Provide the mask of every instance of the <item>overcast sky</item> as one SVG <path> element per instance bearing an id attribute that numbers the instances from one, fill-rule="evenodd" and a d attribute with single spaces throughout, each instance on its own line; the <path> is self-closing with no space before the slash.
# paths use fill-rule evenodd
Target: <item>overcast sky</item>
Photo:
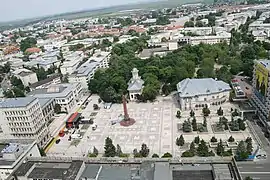
<path id="1" fill-rule="evenodd" d="M 140 2 L 146 2 L 151 0 L 4 0 L 1 3 L 0 18 L 0 22 L 29 18 L 42 16 L 47 15 L 57 14 L 67 12 L 92 9 L 103 7 L 106 7 L 115 5 L 119 5 Z"/>

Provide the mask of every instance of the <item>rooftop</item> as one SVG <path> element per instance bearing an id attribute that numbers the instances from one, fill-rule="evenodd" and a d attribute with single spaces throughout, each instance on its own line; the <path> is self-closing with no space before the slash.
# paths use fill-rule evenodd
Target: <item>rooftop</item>
<path id="1" fill-rule="evenodd" d="M 55 79 L 60 78 L 61 75 L 59 73 L 58 75 L 51 77 L 48 78 L 37 82 L 30 85 L 31 88 L 35 88 L 44 84 L 46 84 L 54 80 Z"/>
<path id="2" fill-rule="evenodd" d="M 222 92 L 231 90 L 230 85 L 222 81 L 217 81 L 211 78 L 197 79 L 192 79 L 186 78 L 177 84 L 177 90 L 179 94 L 180 97 L 190 97 L 209 94 Z"/>
<path id="3" fill-rule="evenodd" d="M 99 63 L 95 61 L 89 60 L 87 61 L 78 68 L 74 73 L 74 76 L 76 73 L 76 76 L 87 76 L 96 68 Z"/>
<path id="4" fill-rule="evenodd" d="M 21 97 L 17 98 L 13 98 L 3 99 L 4 100 L 0 102 L 0 108 L 12 108 L 25 107 L 32 103 L 32 102 L 37 99 L 34 97 Z"/>
<path id="5" fill-rule="evenodd" d="M 270 60 L 264 59 L 259 59 L 261 60 L 257 60 L 257 62 L 263 65 L 263 66 L 269 70 L 270 70 Z"/>
<path id="6" fill-rule="evenodd" d="M 52 101 L 53 101 L 53 98 L 38 98 L 41 108 L 42 107 L 46 106 L 46 105 Z"/>
<path id="7" fill-rule="evenodd" d="M 79 83 L 74 83 L 70 84 L 56 84 L 49 86 L 51 87 L 38 89 L 32 91 L 27 94 L 30 96 L 32 96 L 38 98 L 64 98 L 68 96 L 75 88 L 75 86 Z"/>
<path id="8" fill-rule="evenodd" d="M 36 179 L 57 179 L 74 180 L 76 177 L 81 167 L 83 162 L 82 161 L 62 162 L 38 162 L 28 161 L 28 162 L 21 164 L 19 168 L 14 173 L 18 176 L 25 176 L 28 174 L 27 178 Z"/>

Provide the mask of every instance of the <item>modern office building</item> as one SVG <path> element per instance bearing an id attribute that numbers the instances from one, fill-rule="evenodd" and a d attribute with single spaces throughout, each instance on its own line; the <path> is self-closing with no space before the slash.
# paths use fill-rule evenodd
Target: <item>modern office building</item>
<path id="1" fill-rule="evenodd" d="M 55 103 L 60 105 L 62 109 L 62 111 L 64 111 L 68 112 L 73 108 L 77 101 L 79 101 L 82 96 L 82 88 L 81 83 L 72 83 L 68 84 L 53 84 L 48 87 L 34 90 L 27 94 L 30 96 L 42 99 L 45 98 L 51 98 L 55 99 Z"/>
<path id="2" fill-rule="evenodd" d="M 256 60 L 254 63 L 253 79 L 252 84 L 253 88 L 253 92 L 251 98 L 251 103 L 256 109 L 257 114 L 260 119 L 264 124 L 269 126 L 270 110 L 270 100 L 269 96 L 270 90 L 269 92 L 270 86 L 269 88 L 270 82 L 269 72 L 270 70 L 270 60 Z"/>
<path id="3" fill-rule="evenodd" d="M 0 135 L 1 139 L 18 140 L 36 140 L 39 146 L 43 146 L 48 141 L 49 135 L 48 130 L 44 116 L 42 110 L 42 108 L 38 99 L 33 97 L 25 97 L 21 98 L 12 98 L 6 99 L 0 102 Z"/>
<path id="4" fill-rule="evenodd" d="M 198 108 L 202 108 L 207 106 L 218 105 L 225 102 L 229 99 L 229 94 L 231 90 L 230 85 L 222 81 L 215 80 L 211 78 L 197 79 L 190 79 L 188 78 L 183 80 L 177 84 L 178 99 L 180 107 L 180 109 L 185 110 L 189 110 Z"/>

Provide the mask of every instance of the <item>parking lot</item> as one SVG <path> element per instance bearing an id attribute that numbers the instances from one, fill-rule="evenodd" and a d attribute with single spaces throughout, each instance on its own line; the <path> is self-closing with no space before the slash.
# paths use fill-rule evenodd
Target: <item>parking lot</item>
<path id="1" fill-rule="evenodd" d="M 117 120 L 119 115 L 123 113 L 123 109 L 122 104 L 113 104 L 110 109 L 105 109 L 100 105 L 100 110 L 94 111 L 93 108 L 93 104 L 98 104 L 98 96 L 91 96 L 91 100 L 86 108 L 81 111 L 83 117 L 93 119 L 97 126 L 95 131 L 92 130 L 91 126 L 85 127 L 87 126 L 80 125 L 80 133 L 84 136 L 79 140 L 68 141 L 69 134 L 62 137 L 60 143 L 53 146 L 48 153 L 49 156 L 62 156 L 60 155 L 69 156 L 86 155 L 93 150 L 94 145 L 100 153 L 104 153 L 104 142 L 107 136 L 113 140 L 114 145 L 118 144 L 121 146 L 123 153 L 132 153 L 135 148 L 140 149 L 142 143 L 146 143 L 150 150 L 150 154 L 156 153 L 161 155 L 166 152 L 170 152 L 175 156 L 181 156 L 181 154 L 185 149 L 181 149 L 175 145 L 175 139 L 182 134 L 184 134 L 185 141 L 189 143 L 194 139 L 195 136 L 199 136 L 208 142 L 213 135 L 218 139 L 227 140 L 232 135 L 237 140 L 243 140 L 251 136 L 249 129 L 243 132 L 229 132 L 229 131 L 218 133 L 212 131 L 211 124 L 217 122 L 219 118 L 216 114 L 216 109 L 219 107 L 212 107 L 210 116 L 207 120 L 208 124 L 208 132 L 201 133 L 199 132 L 184 133 L 177 130 L 177 123 L 180 123 L 187 119 L 189 111 L 184 112 L 181 119 L 176 118 L 176 114 L 177 108 L 171 100 L 164 100 L 161 97 L 157 102 L 151 103 L 135 103 L 131 102 L 127 104 L 129 115 L 136 120 L 135 124 L 129 127 L 123 127 L 119 124 L 111 125 L 111 120 Z M 225 113 L 229 114 L 231 106 L 228 102 L 223 106 Z M 198 123 L 203 121 L 203 117 L 200 115 L 201 110 L 196 111 L 196 114 Z"/>

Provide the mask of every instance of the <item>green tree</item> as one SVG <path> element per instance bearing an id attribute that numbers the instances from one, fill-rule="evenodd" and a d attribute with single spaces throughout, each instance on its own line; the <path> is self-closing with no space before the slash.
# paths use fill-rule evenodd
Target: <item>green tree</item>
<path id="1" fill-rule="evenodd" d="M 196 119 L 194 116 L 192 122 L 192 127 L 193 131 L 197 131 L 198 129 Z"/>
<path id="2" fill-rule="evenodd" d="M 217 154 L 217 155 L 222 156 L 223 156 L 225 150 L 224 149 L 223 143 L 221 139 L 220 139 L 219 143 L 217 145 L 217 150 L 216 148 Z"/>
<path id="3" fill-rule="evenodd" d="M 244 141 L 240 141 L 237 147 L 236 154 L 236 159 L 243 160 L 248 158 L 249 153 L 247 151 Z"/>
<path id="4" fill-rule="evenodd" d="M 210 109 L 208 107 L 204 107 L 202 110 L 203 115 L 205 116 L 209 116 L 210 112 Z"/>
<path id="5" fill-rule="evenodd" d="M 117 144 L 116 152 L 116 156 L 120 157 L 121 155 L 122 153 L 123 155 L 121 148 L 119 144 Z"/>
<path id="6" fill-rule="evenodd" d="M 195 26 L 198 27 L 204 27 L 206 25 L 201 21 L 196 21 Z"/>
<path id="7" fill-rule="evenodd" d="M 169 16 L 158 16 L 156 22 L 157 25 L 166 25 L 170 23 L 170 21 L 168 17 Z"/>
<path id="8" fill-rule="evenodd" d="M 246 145 L 247 152 L 248 154 L 252 154 L 253 150 L 252 142 L 252 138 L 248 137 L 246 140 L 247 147 Z"/>
<path id="9" fill-rule="evenodd" d="M 179 109 L 176 114 L 176 116 L 179 120 L 181 117 L 181 111 Z"/>
<path id="10" fill-rule="evenodd" d="M 183 135 L 180 136 L 180 137 L 176 139 L 176 145 L 178 146 L 182 146 L 186 143 L 185 142 Z"/>
<path id="11" fill-rule="evenodd" d="M 244 179 L 245 180 L 252 180 L 254 179 L 249 176 Z"/>
<path id="12" fill-rule="evenodd" d="M 190 112 L 190 117 L 194 117 L 195 115 L 195 113 L 192 109 Z"/>
<path id="13" fill-rule="evenodd" d="M 157 89 L 153 86 L 151 85 L 146 85 L 143 90 L 142 96 L 144 100 L 147 100 L 154 101 L 158 93 Z"/>
<path id="14" fill-rule="evenodd" d="M 188 21 L 184 23 L 184 27 L 194 27 L 194 22 L 192 21 Z"/>
<path id="15" fill-rule="evenodd" d="M 192 126 L 189 120 L 185 121 L 184 120 L 183 127 L 183 132 L 191 132 L 192 130 Z"/>
<path id="16" fill-rule="evenodd" d="M 112 138 L 111 140 L 108 136 L 105 141 L 105 145 L 104 147 L 105 151 L 104 156 L 107 157 L 115 157 L 116 153 L 116 149 L 114 145 L 113 146 Z"/>
<path id="17" fill-rule="evenodd" d="M 21 80 L 22 79 L 17 78 L 16 76 L 12 76 L 10 82 L 11 80 L 11 83 L 13 86 L 18 88 L 19 89 L 24 90 L 24 86 Z"/>
<path id="18" fill-rule="evenodd" d="M 167 152 L 163 154 L 161 158 L 172 158 L 172 154 L 171 154 L 168 152 Z"/>
<path id="19" fill-rule="evenodd" d="M 159 155 L 155 153 L 155 154 L 152 155 L 152 158 L 159 158 Z"/>
<path id="20" fill-rule="evenodd" d="M 25 52 L 26 49 L 36 46 L 37 42 L 35 38 L 31 37 L 28 37 L 24 39 L 20 42 L 20 50 L 23 52 Z"/>
<path id="21" fill-rule="evenodd" d="M 221 107 L 217 110 L 217 114 L 220 116 L 223 116 L 223 111 Z"/>
<path id="22" fill-rule="evenodd" d="M 213 136 L 210 141 L 214 143 L 217 142 L 217 138 Z"/>
<path id="23" fill-rule="evenodd" d="M 149 154 L 149 149 L 146 144 L 143 143 L 141 147 L 140 153 L 142 156 L 143 157 L 147 157 Z"/>
<path id="24" fill-rule="evenodd" d="M 207 146 L 205 141 L 203 140 L 201 140 L 198 146 L 197 151 L 198 156 L 205 157 L 209 156 L 209 151 L 208 146 Z"/>
<path id="25" fill-rule="evenodd" d="M 204 117 L 203 124 L 203 126 L 207 128 L 207 122 L 206 117 Z"/>
<path id="26" fill-rule="evenodd" d="M 24 97 L 25 97 L 24 91 L 16 87 L 14 87 L 11 89 L 3 92 L 4 97 L 9 98 Z"/>
<path id="27" fill-rule="evenodd" d="M 119 37 L 115 36 L 113 38 L 113 42 L 115 43 L 119 41 Z"/>
<path id="28" fill-rule="evenodd" d="M 189 151 L 194 155 L 196 154 L 196 150 L 195 143 L 193 142 L 191 142 Z"/>
<path id="29" fill-rule="evenodd" d="M 96 147 L 94 145 L 93 150 L 93 155 L 94 153 L 97 157 L 99 153 Z"/>
<path id="30" fill-rule="evenodd" d="M 194 143 L 199 144 L 200 142 L 200 137 L 198 136 L 197 135 L 194 139 Z"/>
<path id="31" fill-rule="evenodd" d="M 228 140 L 228 142 L 234 142 L 235 140 L 231 135 Z"/>
<path id="32" fill-rule="evenodd" d="M 193 157 L 194 155 L 190 150 L 186 150 L 188 151 L 183 152 L 181 156 L 182 157 Z"/>
<path id="33" fill-rule="evenodd" d="M 57 102 L 54 107 L 54 111 L 57 115 L 58 114 L 61 112 L 61 107 Z"/>

